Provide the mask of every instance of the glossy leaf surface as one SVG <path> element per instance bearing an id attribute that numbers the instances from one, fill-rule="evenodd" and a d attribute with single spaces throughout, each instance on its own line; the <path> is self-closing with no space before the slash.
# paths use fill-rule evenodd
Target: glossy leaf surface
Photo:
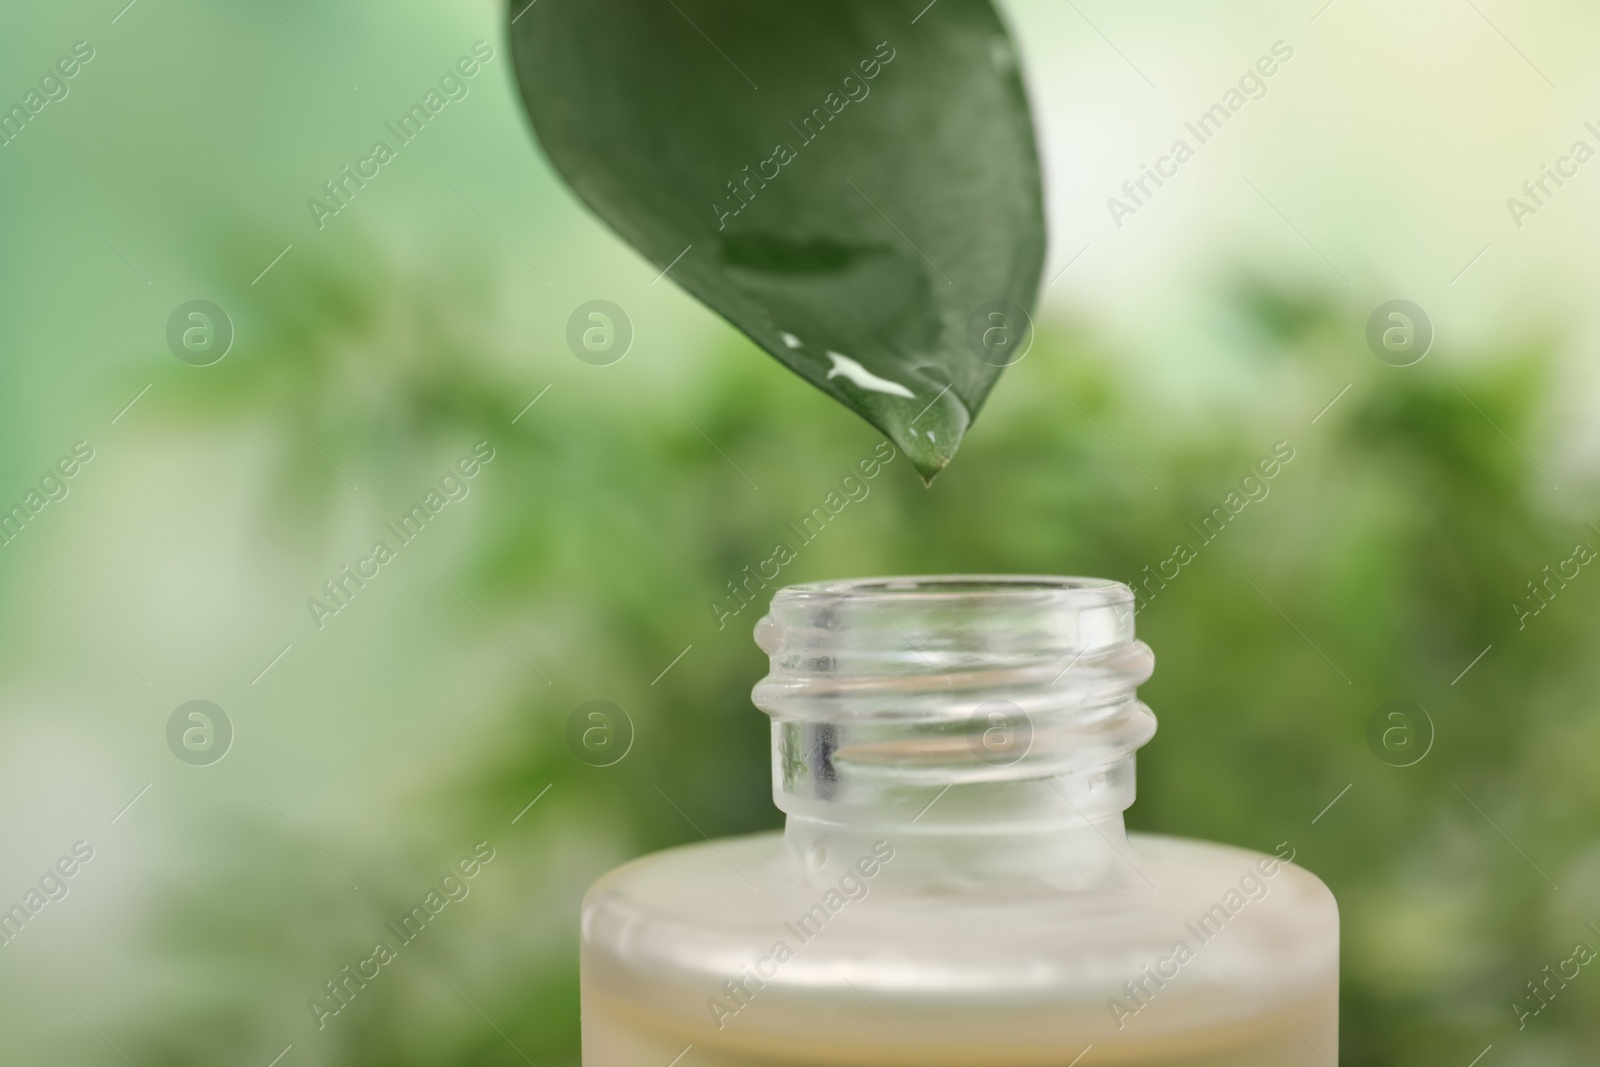
<path id="1" fill-rule="evenodd" d="M 558 170 L 591 208 L 671 277 L 800 375 L 883 430 L 929 479 L 948 462 L 1004 366 L 1025 352 L 1045 247 L 1040 178 L 1031 120 L 1013 42 L 989 0 L 808 0 L 801 2 L 705 0 L 514 0 L 509 28 L 520 89 L 539 141 Z"/>

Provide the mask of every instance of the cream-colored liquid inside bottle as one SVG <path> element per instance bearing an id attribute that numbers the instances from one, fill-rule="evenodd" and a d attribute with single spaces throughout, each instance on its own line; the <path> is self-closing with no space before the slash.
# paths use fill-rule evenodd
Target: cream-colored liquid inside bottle
<path id="1" fill-rule="evenodd" d="M 774 799 L 788 815 L 786 832 L 693 845 L 644 858 L 607 874 L 585 898 L 582 935 L 583 1046 L 585 1067 L 899 1067 L 1225 1067 L 1312 1067 L 1337 1064 L 1338 915 L 1332 896 L 1317 878 L 1291 863 L 1292 842 L 1267 855 L 1206 843 L 1124 833 L 1122 812 L 1133 800 L 1133 752 L 1154 733 L 1154 719 L 1134 695 L 1153 667 L 1149 650 L 1133 638 L 1133 594 L 1120 584 L 1081 579 L 963 578 L 830 583 L 781 590 L 757 634 L 773 665 L 754 698 L 774 718 Z"/>

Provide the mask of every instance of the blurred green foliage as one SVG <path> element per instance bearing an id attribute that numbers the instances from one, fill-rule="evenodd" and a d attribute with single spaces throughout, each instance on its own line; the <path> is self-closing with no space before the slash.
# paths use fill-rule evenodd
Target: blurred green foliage
<path id="1" fill-rule="evenodd" d="M 1132 827 L 1271 849 L 1286 840 L 1339 897 L 1344 926 L 1343 1063 L 1465 1063 L 1491 1042 L 1514 1063 L 1580 1064 L 1600 1045 L 1600 981 L 1585 975 L 1519 1034 L 1511 1003 L 1600 916 L 1600 789 L 1592 623 L 1600 582 L 1585 570 L 1523 627 L 1512 604 L 1544 569 L 1598 535 L 1552 489 L 1528 458 L 1552 391 L 1545 347 L 1389 368 L 1363 349 L 1364 312 L 1321 293 L 1255 279 L 1219 294 L 1235 343 L 1227 373 L 1251 380 L 1230 402 L 1188 404 L 1142 384 L 1135 362 L 1073 321 L 1048 321 L 956 462 L 931 491 L 896 461 L 785 570 L 783 582 L 868 573 L 1020 572 L 1093 574 L 1135 581 L 1185 539 L 1198 556 L 1148 598 L 1137 622 L 1159 665 L 1143 693 L 1161 728 L 1142 756 Z M 308 264 L 239 316 L 271 332 L 205 377 L 174 369 L 158 392 L 162 424 L 201 436 L 244 419 L 266 420 L 278 458 L 258 536 L 278 553 L 316 552 L 344 488 L 333 464 L 398 510 L 463 443 L 489 439 L 498 451 L 452 590 L 404 606 L 480 634 L 490 680 L 436 713 L 502 724 L 392 819 L 425 819 L 428 842 L 403 859 L 367 857 L 359 903 L 280 822 L 228 821 L 203 879 L 181 881 L 154 941 L 190 990 L 125 1043 L 135 1063 L 221 1063 L 243 1042 L 270 1046 L 291 1020 L 300 1062 L 395 1065 L 577 1063 L 576 916 L 583 886 L 618 860 L 668 845 L 779 826 L 769 793 L 766 721 L 747 697 L 766 664 L 748 636 L 755 610 L 719 629 L 710 604 L 875 445 L 872 434 L 726 330 L 695 367 L 652 366 L 647 347 L 611 369 L 578 365 L 552 331 L 528 343 L 515 329 L 516 299 L 460 268 L 376 250 L 359 265 L 330 258 Z M 302 1006 L 484 826 L 508 859 L 470 900 L 317 1034 Z M 591 697 L 617 701 L 638 730 L 630 755 L 608 769 L 583 765 L 564 744 L 567 715 Z M 1437 731 L 1427 757 L 1405 769 L 1385 765 L 1367 745 L 1368 718 L 1390 698 L 1421 704 Z M 1295 457 L 1211 543 L 1201 545 L 1192 528 L 1280 441 Z M 513 827 L 507 820 L 549 785 L 548 795 Z M 268 395 L 303 436 L 259 403 Z"/>
<path id="2" fill-rule="evenodd" d="M 754 607 L 719 628 L 711 605 L 881 440 L 707 314 L 582 213 L 534 148 L 514 94 L 501 5 L 115 3 L 11 6 L 0 39 L 11 105 L 80 38 L 98 55 L 3 153 L 5 314 L 0 315 L 0 508 L 12 505 L 80 437 L 98 456 L 0 555 L 0 907 L 14 901 L 70 841 L 91 840 L 97 859 L 0 957 L 0 1062 L 114 1065 L 576 1065 L 576 924 L 582 892 L 615 863 L 671 843 L 772 828 L 767 723 L 747 695 L 766 665 L 750 638 Z M 1381 34 L 1355 5 L 1246 4 L 1088 7 L 1009 0 L 1043 137 L 1056 248 L 1035 350 L 1004 375 L 956 461 L 930 491 L 897 459 L 784 570 L 782 581 L 914 572 L 1041 571 L 1143 580 L 1280 440 L 1296 457 L 1138 616 L 1159 667 L 1143 692 L 1161 726 L 1142 756 L 1132 826 L 1266 849 L 1284 841 L 1335 890 L 1344 916 L 1343 1063 L 1390 1067 L 1420 1063 L 1488 1067 L 1591 1067 L 1600 1043 L 1600 979 L 1588 967 L 1520 1030 L 1513 1006 L 1600 921 L 1600 726 L 1593 647 L 1599 580 L 1588 566 L 1523 621 L 1513 606 L 1581 541 L 1600 547 L 1584 411 L 1588 198 L 1569 190 L 1510 242 L 1502 199 L 1583 124 L 1529 64 L 1570 86 L 1586 68 L 1594 6 L 1394 7 Z M 1282 35 L 1306 61 L 1126 230 L 1106 220 L 1102 200 L 1258 47 Z M 479 39 L 503 50 L 459 101 L 325 229 L 306 202 Z M 497 459 L 422 537 L 321 631 L 303 604 L 477 442 L 488 440 Z M 470 890 L 320 1032 L 307 1005 L 479 839 L 498 850 Z M 1438 348 L 1415 367 L 1386 367 L 1365 350 L 1365 317 L 1398 284 L 1436 316 Z M 171 310 L 198 296 L 225 306 L 238 331 L 234 351 L 209 368 L 178 364 L 162 339 Z M 564 346 L 565 317 L 595 297 L 622 303 L 637 327 L 634 350 L 611 368 L 583 365 Z M 581 764 L 565 746 L 567 718 L 588 699 L 615 700 L 638 729 L 631 753 L 609 769 Z M 175 706 L 215 699 L 238 728 L 226 760 L 200 768 L 173 759 L 162 732 Z M 1438 736 L 1415 767 L 1387 767 L 1368 746 L 1368 720 L 1392 698 L 1425 707 Z"/>

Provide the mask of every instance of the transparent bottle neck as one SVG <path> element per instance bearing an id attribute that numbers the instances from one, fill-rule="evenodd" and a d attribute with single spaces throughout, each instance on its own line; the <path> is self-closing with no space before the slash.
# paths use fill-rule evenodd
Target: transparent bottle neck
<path id="1" fill-rule="evenodd" d="M 1134 598 L 1127 586 L 1081 578 L 951 577 L 826 582 L 782 589 L 755 630 L 758 643 L 770 656 L 771 670 L 753 692 L 754 703 L 773 718 L 773 799 L 787 815 L 786 838 L 804 872 L 825 879 L 885 841 L 894 852 L 892 882 L 907 887 L 943 888 L 991 884 L 1087 885 L 1113 878 L 1125 868 L 1122 812 L 1134 801 L 1134 752 L 1154 734 L 1154 717 L 1135 695 L 1153 669 L 1153 654 L 1133 636 Z"/>

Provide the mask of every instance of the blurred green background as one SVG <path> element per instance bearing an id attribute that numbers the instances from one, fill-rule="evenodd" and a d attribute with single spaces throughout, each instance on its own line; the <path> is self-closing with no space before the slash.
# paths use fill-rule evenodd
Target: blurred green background
<path id="1" fill-rule="evenodd" d="M 497 4 L 95 1 L 6 12 L 0 103 L 9 108 L 81 40 L 95 55 L 0 153 L 0 509 L 18 504 L 79 440 L 95 454 L 0 554 L 0 909 L 19 901 L 78 840 L 94 854 L 0 953 L 5 1062 L 97 1064 L 577 1064 L 576 914 L 588 882 L 623 859 L 674 843 L 775 827 L 750 609 L 719 630 L 710 605 L 879 440 L 696 305 L 582 211 L 543 164 L 514 100 Z M 1513 606 L 1582 542 L 1599 549 L 1594 401 L 1596 177 L 1581 172 L 1518 230 L 1504 201 L 1587 132 L 1598 14 L 1576 3 L 1121 4 L 1005 4 L 1027 58 L 1048 176 L 1053 241 L 1035 349 L 1005 376 L 953 465 L 930 490 L 896 460 L 783 573 L 784 582 L 885 573 L 1004 571 L 1141 577 L 1280 440 L 1296 458 L 1140 612 L 1159 667 L 1143 694 L 1162 724 L 1143 754 L 1132 826 L 1270 849 L 1287 840 L 1338 895 L 1344 921 L 1343 1062 L 1514 1065 L 1590 1065 L 1600 1044 L 1600 977 L 1585 969 L 1519 1029 L 1515 1005 L 1581 941 L 1600 946 L 1600 732 L 1593 651 L 1600 582 L 1586 566 L 1525 618 Z M 1104 204 L 1278 39 L 1295 60 L 1139 214 L 1115 227 Z M 496 857 L 402 956 L 319 1031 L 306 1004 L 481 840 Z M 496 52 L 457 100 L 320 229 L 305 205 L 480 39 Z M 424 531 L 320 629 L 305 604 L 483 440 L 496 456 Z M 1402 369 L 1377 360 L 1363 338 L 1369 313 L 1397 296 L 1423 305 L 1438 335 L 1426 360 Z M 566 318 L 591 298 L 621 304 L 637 334 L 621 363 L 590 367 L 566 349 Z M 595 769 L 568 750 L 567 718 L 586 699 L 616 701 L 637 730 L 626 759 Z M 223 306 L 237 334 L 222 362 L 194 368 L 168 351 L 167 319 L 193 298 Z M 168 717 L 194 698 L 219 704 L 235 729 L 225 760 L 192 767 L 167 748 Z M 1369 720 L 1390 699 L 1426 708 L 1434 742 L 1415 766 L 1389 767 L 1368 742 Z"/>

